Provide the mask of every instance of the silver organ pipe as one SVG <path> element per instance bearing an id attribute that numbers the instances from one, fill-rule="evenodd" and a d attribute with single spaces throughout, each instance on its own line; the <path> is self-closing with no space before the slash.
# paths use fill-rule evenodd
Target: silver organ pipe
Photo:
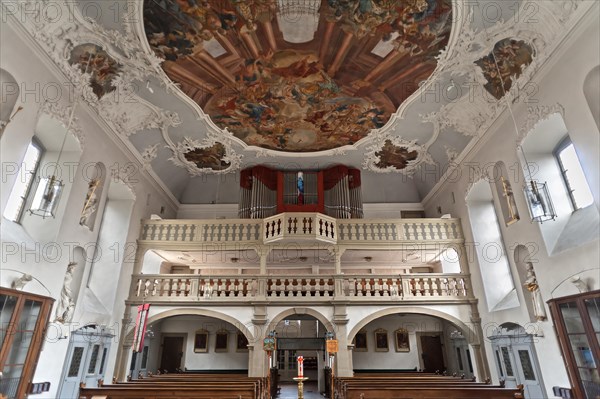
<path id="1" fill-rule="evenodd" d="M 337 166 L 321 171 L 302 171 L 304 188 L 303 203 L 299 203 L 298 188 L 298 181 L 299 171 L 276 171 L 263 166 L 258 166 L 241 171 L 240 188 L 240 201 L 238 209 L 239 218 L 264 218 L 272 216 L 279 212 L 286 212 L 286 209 L 291 209 L 295 212 L 304 210 L 312 212 L 316 210 L 338 219 L 363 218 L 363 213 L 360 174 L 359 170 L 342 166 Z M 283 197 L 283 202 L 278 204 L 279 195 Z M 319 193 L 323 193 L 323 198 L 319 198 Z"/>

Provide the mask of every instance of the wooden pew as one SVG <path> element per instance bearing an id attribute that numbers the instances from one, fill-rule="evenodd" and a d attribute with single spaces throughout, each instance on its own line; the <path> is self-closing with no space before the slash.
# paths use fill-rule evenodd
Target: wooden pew
<path id="1" fill-rule="evenodd" d="M 268 399 L 268 389 L 265 378 L 251 377 L 239 375 L 193 375 L 172 374 L 168 376 L 162 375 L 124 382 L 113 381 L 113 385 L 105 385 L 100 381 L 100 388 L 89 388 L 81 387 L 80 392 L 80 398 L 93 399 L 137 399 L 146 398 L 151 399 L 184 398 L 207 399 Z"/>
<path id="2" fill-rule="evenodd" d="M 365 376 L 337 378 L 335 382 L 336 396 L 341 399 L 382 399 L 409 398 L 416 399 L 425 398 L 429 399 L 438 398 L 479 398 L 483 399 L 522 398 L 523 393 L 522 386 L 517 389 L 507 389 L 502 386 L 491 386 L 487 380 L 485 383 L 475 382 L 473 378 L 468 380 L 463 377 L 437 376 L 419 376 L 415 375 L 407 376 L 396 374 L 392 376 Z"/>
<path id="3" fill-rule="evenodd" d="M 108 399 L 184 399 L 188 398 L 192 399 L 255 399 L 255 393 L 254 386 L 250 385 L 245 387 L 237 386 L 228 386 L 222 384 L 218 385 L 199 387 L 146 387 L 124 386 L 92 388 L 80 388 L 80 399 L 91 399 L 95 397 L 104 397 Z"/>
<path id="4" fill-rule="evenodd" d="M 400 399 L 404 398 L 417 399 L 436 399 L 434 398 L 463 399 L 471 398 L 476 399 L 523 399 L 522 390 L 517 389 L 497 388 L 447 387 L 413 387 L 407 386 L 403 387 L 391 386 L 385 387 L 349 387 L 343 399 Z"/>

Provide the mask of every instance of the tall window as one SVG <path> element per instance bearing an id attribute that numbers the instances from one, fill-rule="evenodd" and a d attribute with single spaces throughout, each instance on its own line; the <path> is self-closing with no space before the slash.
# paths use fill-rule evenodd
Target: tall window
<path id="1" fill-rule="evenodd" d="M 593 203 L 593 197 L 590 190 L 574 147 L 574 146 L 568 137 L 560 143 L 555 152 L 567 190 L 569 194 L 574 211 L 583 208 Z"/>
<path id="2" fill-rule="evenodd" d="M 3 215 L 7 219 L 19 223 L 26 206 L 27 199 L 31 190 L 43 151 L 41 146 L 33 140 L 29 145 L 27 149 L 16 180 L 14 184 L 6 206 Z"/>

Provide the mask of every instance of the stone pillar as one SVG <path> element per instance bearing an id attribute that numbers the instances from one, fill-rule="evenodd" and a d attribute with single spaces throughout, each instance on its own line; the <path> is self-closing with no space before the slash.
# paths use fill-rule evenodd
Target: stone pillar
<path id="1" fill-rule="evenodd" d="M 337 246 L 332 249 L 328 250 L 335 256 L 335 274 L 338 275 L 342 273 L 341 266 L 341 258 L 346 249 L 345 247 L 341 247 Z"/>
<path id="2" fill-rule="evenodd" d="M 260 258 L 260 272 L 259 270 L 260 275 L 266 275 L 267 273 L 267 259 L 271 249 L 270 247 L 259 247 L 256 251 Z"/>
<path id="3" fill-rule="evenodd" d="M 263 340 L 267 335 L 268 331 L 266 331 L 268 319 L 267 318 L 267 309 L 266 305 L 260 304 L 255 304 L 252 321 L 254 336 L 254 342 L 249 342 L 249 376 L 254 377 L 266 377 L 269 371 L 268 360 L 268 355 L 263 349 Z"/>
<path id="4" fill-rule="evenodd" d="M 338 341 L 338 352 L 335 357 L 335 376 L 340 377 L 352 377 L 353 375 L 352 355 L 351 346 L 348 342 L 348 337 L 347 324 L 349 320 L 346 311 L 346 305 L 335 305 L 333 322 L 335 330 L 335 337 Z"/>
<path id="5" fill-rule="evenodd" d="M 250 344 L 248 345 L 249 353 L 249 363 L 248 367 L 249 373 L 249 377 L 266 377 L 268 373 L 268 357 L 267 353 L 263 350 L 262 346 L 261 337 L 256 337 L 257 339 L 254 345 Z"/>
<path id="6" fill-rule="evenodd" d="M 471 304 L 471 321 L 473 329 L 475 330 L 476 336 L 468 340 L 473 349 L 473 353 L 475 358 L 478 381 L 484 381 L 488 378 L 491 378 L 488 361 L 485 352 L 485 348 L 482 348 L 482 344 L 485 339 L 481 325 L 481 319 L 477 309 L 477 304 Z"/>
<path id="7" fill-rule="evenodd" d="M 126 306 L 124 316 L 121 322 L 122 322 L 115 368 L 113 375 L 119 381 L 125 382 L 127 379 L 129 353 L 131 350 L 132 341 L 127 340 L 127 332 L 134 322 L 131 316 L 132 306 Z"/>
<path id="8" fill-rule="evenodd" d="M 140 274 L 142 271 L 145 253 L 150 248 L 148 248 L 144 245 L 139 244 L 138 240 L 136 251 L 134 263 L 133 274 Z"/>

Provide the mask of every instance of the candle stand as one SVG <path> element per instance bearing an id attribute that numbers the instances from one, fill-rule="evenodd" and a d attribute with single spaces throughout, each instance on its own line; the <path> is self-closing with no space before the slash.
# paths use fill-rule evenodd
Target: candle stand
<path id="1" fill-rule="evenodd" d="M 306 377 L 294 377 L 293 380 L 298 382 L 298 399 L 304 399 L 303 390 L 303 382 L 309 379 Z"/>

